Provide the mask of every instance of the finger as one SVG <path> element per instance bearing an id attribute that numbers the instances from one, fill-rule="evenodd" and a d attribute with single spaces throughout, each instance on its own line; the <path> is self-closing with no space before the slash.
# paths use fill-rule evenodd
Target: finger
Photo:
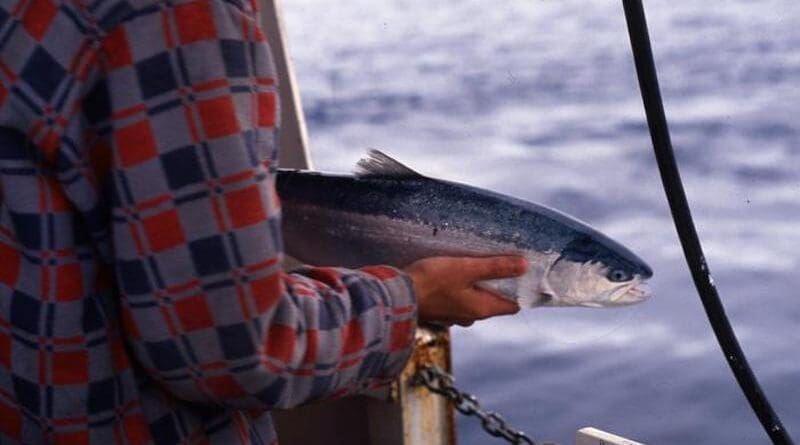
<path id="1" fill-rule="evenodd" d="M 483 319 L 499 315 L 507 315 L 514 314 L 520 311 L 520 306 L 515 302 L 479 287 L 475 287 L 468 291 L 469 297 L 475 306 L 475 319 Z"/>
<path id="2" fill-rule="evenodd" d="M 493 279 L 510 278 L 522 275 L 526 271 L 528 266 L 525 258 L 518 256 L 498 256 L 494 257 L 472 258 L 466 259 L 465 271 L 469 274 L 473 281 L 479 281 Z"/>

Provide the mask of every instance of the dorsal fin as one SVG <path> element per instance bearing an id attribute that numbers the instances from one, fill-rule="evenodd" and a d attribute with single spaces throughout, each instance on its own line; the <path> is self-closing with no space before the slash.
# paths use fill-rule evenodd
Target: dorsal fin
<path id="1" fill-rule="evenodd" d="M 421 175 L 415 171 L 399 162 L 382 152 L 376 149 L 370 149 L 365 156 L 358 161 L 356 165 L 355 174 L 358 177 L 386 177 L 401 178 L 420 177 Z"/>

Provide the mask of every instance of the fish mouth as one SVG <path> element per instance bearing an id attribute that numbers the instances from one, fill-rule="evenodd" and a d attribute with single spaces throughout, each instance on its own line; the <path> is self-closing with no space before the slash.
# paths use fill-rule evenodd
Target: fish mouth
<path id="1" fill-rule="evenodd" d="M 652 290 L 650 286 L 646 283 L 642 282 L 628 289 L 625 295 L 625 299 L 630 300 L 635 300 L 632 302 L 638 302 L 643 301 L 649 299 L 652 295 Z"/>
<path id="2" fill-rule="evenodd" d="M 652 295 L 652 290 L 642 277 L 638 276 L 629 283 L 614 290 L 609 297 L 608 300 L 611 305 L 626 305 L 635 304 L 649 299 Z"/>

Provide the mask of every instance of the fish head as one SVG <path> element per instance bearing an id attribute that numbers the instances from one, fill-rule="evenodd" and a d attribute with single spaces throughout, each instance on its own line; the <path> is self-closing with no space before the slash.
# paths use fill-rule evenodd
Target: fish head
<path id="1" fill-rule="evenodd" d="M 644 282 L 652 276 L 652 270 L 645 262 L 624 247 L 598 233 L 597 235 L 589 234 L 578 236 L 565 247 L 551 265 L 543 282 L 540 298 L 543 304 L 552 306 L 571 305 L 593 307 L 607 307 L 627 305 L 637 303 L 649 298 L 651 292 Z"/>

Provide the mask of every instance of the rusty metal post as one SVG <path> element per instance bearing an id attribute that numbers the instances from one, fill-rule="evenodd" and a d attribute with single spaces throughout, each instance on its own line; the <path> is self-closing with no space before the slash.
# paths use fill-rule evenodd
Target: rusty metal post
<path id="1" fill-rule="evenodd" d="M 420 327 L 416 334 L 416 349 L 411 359 L 397 382 L 402 409 L 404 445 L 454 445 L 456 441 L 454 413 L 452 405 L 443 397 L 430 391 L 421 385 L 414 385 L 413 378 L 421 366 L 434 365 L 451 374 L 450 339 L 449 331 L 445 329 L 434 331 Z"/>

